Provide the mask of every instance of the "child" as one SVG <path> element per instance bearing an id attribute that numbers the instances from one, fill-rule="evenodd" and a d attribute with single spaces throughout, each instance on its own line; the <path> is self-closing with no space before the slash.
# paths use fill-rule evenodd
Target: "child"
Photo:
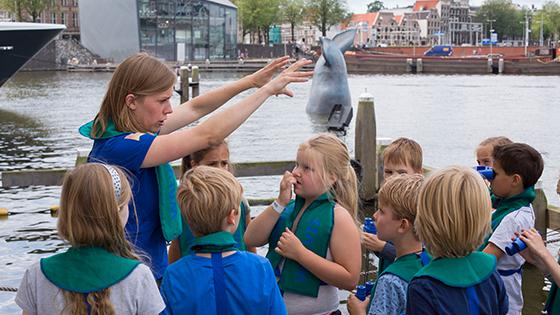
<path id="1" fill-rule="evenodd" d="M 233 235 L 237 228 L 240 218 L 239 206 L 242 198 L 242 188 L 231 173 L 214 167 L 200 166 L 189 170 L 182 179 L 178 192 L 178 199 L 183 216 L 187 219 L 191 230 L 197 238 L 190 244 L 193 254 L 187 255 L 168 267 L 164 275 L 161 287 L 161 292 L 166 304 L 166 308 L 163 314 L 287 314 L 270 263 L 264 258 L 245 251 L 238 251 Z"/>
<path id="2" fill-rule="evenodd" d="M 497 269 L 501 276 L 508 294 L 509 302 L 509 314 L 521 314 L 523 303 L 523 298 L 521 290 L 521 267 L 525 261 L 522 256 L 518 255 L 509 256 L 505 254 L 505 247 L 511 243 L 511 235 L 523 229 L 529 229 L 533 227 L 535 218 L 531 204 L 535 197 L 534 186 L 541 175 L 543 170 L 543 161 L 541 155 L 529 145 L 520 143 L 514 143 L 495 147 L 493 153 L 493 160 L 494 178 L 491 182 L 492 200 L 492 206 L 496 209 L 492 214 L 492 234 L 481 248 L 484 252 L 496 256 L 498 262 Z"/>
<path id="3" fill-rule="evenodd" d="M 248 245 L 259 246 L 269 243 L 268 256 L 277 275 L 287 309 L 290 314 L 326 314 L 337 310 L 339 303 L 337 287 L 349 290 L 354 289 L 358 282 L 361 265 L 360 237 L 356 222 L 357 200 L 357 191 L 356 176 L 350 164 L 350 158 L 346 146 L 341 140 L 330 134 L 318 134 L 301 144 L 297 152 L 296 165 L 293 171 L 285 173 L 280 184 L 279 197 L 250 224 L 245 234 L 245 240 Z M 295 202 L 291 200 L 293 187 L 296 195 Z"/>
<path id="4" fill-rule="evenodd" d="M 522 230 L 522 234 L 516 233 L 516 235 L 527 245 L 527 249 L 526 249 L 520 253 L 527 261 L 536 266 L 544 273 L 550 275 L 548 278 L 552 278 L 553 282 L 545 305 L 544 314 L 560 314 L 560 290 L 558 290 L 558 284 L 560 284 L 560 267 L 557 262 L 547 249 L 539 233 L 533 228 L 529 230 Z"/>
<path id="5" fill-rule="evenodd" d="M 494 148 L 495 147 L 499 146 L 513 143 L 509 138 L 502 136 L 492 137 L 486 139 L 480 143 L 476 150 L 476 157 L 478 165 L 483 166 L 488 166 L 492 167 L 494 162 L 492 155 Z"/>
<path id="6" fill-rule="evenodd" d="M 194 153 L 187 156 L 182 159 L 181 169 L 182 175 L 192 168 L 201 165 L 216 167 L 231 172 L 229 157 L 229 147 L 225 140 L 220 143 Z M 194 239 L 187 222 L 183 219 L 183 232 L 177 240 L 172 241 L 169 251 L 169 262 L 172 263 L 181 257 L 190 254 L 190 244 Z M 240 206 L 241 212 L 240 220 L 238 228 L 234 233 L 234 237 L 237 243 L 237 249 L 242 250 L 248 250 L 256 254 L 256 248 L 247 248 L 243 240 L 243 236 L 247 225 L 251 222 L 250 208 L 245 198 L 243 198 Z"/>
<path id="7" fill-rule="evenodd" d="M 425 314 L 471 314 L 502 315 L 508 312 L 507 294 L 502 281 L 496 270 L 496 260 L 494 256 L 476 251 L 489 231 L 491 203 L 487 188 L 481 176 L 472 169 L 463 167 L 448 167 L 433 173 L 422 186 L 419 195 L 415 227 L 419 237 L 433 257 L 432 261 L 415 275 L 408 286 L 406 315 Z"/>
<path id="8" fill-rule="evenodd" d="M 406 309 L 406 294 L 408 283 L 416 272 L 429 262 L 430 258 L 423 249 L 414 229 L 418 195 L 423 179 L 422 175 L 417 174 L 413 175 L 397 175 L 387 179 L 379 192 L 379 209 L 375 214 L 375 220 L 377 224 L 378 237 L 386 241 L 390 241 L 395 245 L 397 258 L 390 266 L 381 273 L 370 295 L 372 299 L 368 312 L 369 297 L 363 302 L 351 294 L 348 299 L 348 312 L 353 315 L 368 313 L 370 315 L 376 314 L 383 315 L 401 315 Z"/>
<path id="9" fill-rule="evenodd" d="M 383 156 L 383 172 L 384 180 L 394 175 L 401 174 L 423 174 L 422 149 L 418 143 L 411 139 L 401 137 L 395 140 L 384 149 Z M 378 275 L 394 261 L 396 255 L 395 248 L 391 243 L 381 240 L 374 234 L 363 232 L 363 244 L 366 248 L 375 252 L 379 258 Z"/>
<path id="10" fill-rule="evenodd" d="M 130 243 L 125 238 L 124 227 L 129 215 L 128 204 L 132 195 L 129 183 L 122 171 L 115 167 L 97 163 L 92 163 L 79 166 L 65 177 L 62 189 L 60 211 L 58 222 L 58 234 L 71 246 L 66 252 L 42 259 L 27 270 L 22 281 L 15 301 L 23 310 L 24 314 L 156 314 L 165 308 L 150 268 L 140 263 L 139 257 L 135 254 Z"/>

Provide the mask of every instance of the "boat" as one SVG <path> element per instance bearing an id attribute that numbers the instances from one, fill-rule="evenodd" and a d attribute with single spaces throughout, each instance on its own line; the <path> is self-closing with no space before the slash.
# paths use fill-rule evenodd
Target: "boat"
<path id="1" fill-rule="evenodd" d="M 0 22 L 0 87 L 35 55 L 61 32 L 66 29 L 65 25 L 55 24 L 12 22 Z"/>

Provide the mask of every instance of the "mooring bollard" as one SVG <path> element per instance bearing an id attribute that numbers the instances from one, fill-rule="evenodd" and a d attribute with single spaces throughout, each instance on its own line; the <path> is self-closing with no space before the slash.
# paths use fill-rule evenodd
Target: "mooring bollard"
<path id="1" fill-rule="evenodd" d="M 411 58 L 407 58 L 406 61 L 406 71 L 410 73 L 413 72 L 413 59 Z"/>
<path id="2" fill-rule="evenodd" d="M 181 104 L 189 100 L 189 75 L 190 71 L 189 67 L 185 66 L 180 66 L 180 70 L 181 90 L 182 92 L 180 100 Z"/>
<path id="3" fill-rule="evenodd" d="M 503 73 L 504 67 L 504 60 L 503 58 L 499 58 L 498 63 L 498 73 L 501 74 Z"/>
<path id="4" fill-rule="evenodd" d="M 193 98 L 199 96 L 199 86 L 200 74 L 199 67 L 197 66 L 192 66 L 191 75 L 192 94 Z"/>
<path id="5" fill-rule="evenodd" d="M 416 61 L 416 72 L 418 73 L 422 73 L 423 71 L 423 62 L 422 58 L 418 58 Z"/>
<path id="6" fill-rule="evenodd" d="M 489 73 L 493 73 L 493 60 L 490 56 L 490 58 L 488 58 L 487 63 L 487 72 Z"/>
<path id="7" fill-rule="evenodd" d="M 376 142 L 376 123 L 374 103 L 374 99 L 372 95 L 365 93 L 359 96 L 359 100 L 355 132 L 355 159 L 361 163 L 363 171 L 363 179 L 359 194 L 361 199 L 366 201 L 373 200 L 377 191 L 377 156 L 376 151 L 377 147 Z"/>

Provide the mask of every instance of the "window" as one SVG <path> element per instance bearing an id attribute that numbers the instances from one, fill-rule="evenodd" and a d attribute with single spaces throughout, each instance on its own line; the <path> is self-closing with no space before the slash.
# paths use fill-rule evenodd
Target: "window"
<path id="1" fill-rule="evenodd" d="M 79 15 L 75 12 L 72 13 L 73 27 L 79 27 Z"/>
<path id="2" fill-rule="evenodd" d="M 66 15 L 65 13 L 61 13 L 61 24 L 66 24 L 67 22 Z"/>
<path id="3" fill-rule="evenodd" d="M 51 15 L 51 23 L 55 24 L 57 21 L 56 17 L 56 13 L 52 12 Z"/>

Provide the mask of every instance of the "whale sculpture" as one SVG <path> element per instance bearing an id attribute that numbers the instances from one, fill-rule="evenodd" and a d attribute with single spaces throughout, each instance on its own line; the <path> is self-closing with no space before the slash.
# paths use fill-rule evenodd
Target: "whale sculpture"
<path id="1" fill-rule="evenodd" d="M 349 116 L 348 123 L 351 118 L 351 111 L 352 107 L 351 98 L 347 77 L 347 69 L 343 53 L 353 45 L 356 29 L 350 29 L 337 34 L 332 40 L 325 37 L 321 37 L 322 55 L 315 64 L 310 95 L 306 108 L 306 112 L 312 116 L 323 118 L 329 118 L 329 124 L 330 122 L 329 114 L 332 118 L 333 110 L 338 112 L 338 116 Z"/>

